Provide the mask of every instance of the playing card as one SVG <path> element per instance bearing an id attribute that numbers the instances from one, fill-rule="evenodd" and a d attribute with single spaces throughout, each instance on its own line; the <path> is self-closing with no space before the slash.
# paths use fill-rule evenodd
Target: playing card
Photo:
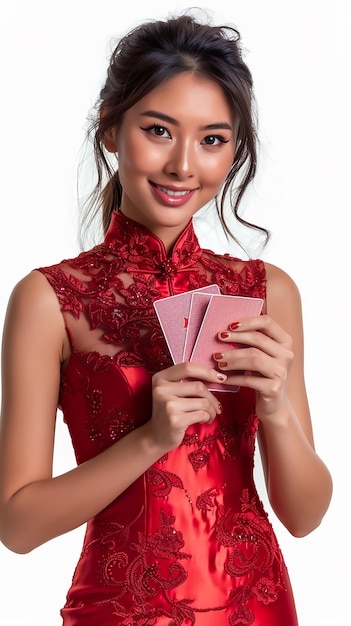
<path id="1" fill-rule="evenodd" d="M 240 344 L 225 344 L 218 339 L 219 332 L 228 328 L 229 324 L 243 318 L 256 316 L 260 314 L 263 306 L 263 299 L 239 296 L 221 295 L 212 295 L 209 300 L 190 358 L 191 361 L 211 367 L 214 367 L 215 362 L 212 355 L 217 352 L 222 352 L 231 348 L 240 348 Z M 238 391 L 238 387 L 219 383 L 211 383 L 208 389 L 223 391 Z"/>
<path id="2" fill-rule="evenodd" d="M 220 294 L 218 285 L 213 284 L 208 286 L 193 290 L 180 294 L 156 300 L 153 304 L 168 346 L 173 362 L 176 363 L 182 362 L 190 308 L 191 299 L 193 292 L 199 292 L 211 294 Z"/>
<path id="3" fill-rule="evenodd" d="M 200 292 L 191 293 L 191 299 L 189 313 L 188 323 L 187 327 L 182 361 L 189 361 L 203 320 L 205 312 L 211 298 L 212 294 Z"/>

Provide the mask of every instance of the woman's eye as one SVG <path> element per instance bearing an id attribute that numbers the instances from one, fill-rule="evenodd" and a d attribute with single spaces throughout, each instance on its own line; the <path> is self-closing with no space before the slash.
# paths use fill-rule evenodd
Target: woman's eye
<path id="1" fill-rule="evenodd" d="M 166 138 L 171 138 L 169 131 L 164 127 L 160 125 L 159 125 L 154 124 L 150 126 L 145 128 L 142 128 L 142 130 L 146 131 L 153 135 L 157 137 Z"/>
<path id="2" fill-rule="evenodd" d="M 217 135 L 208 135 L 203 139 L 202 143 L 206 145 L 214 146 L 219 145 L 222 143 L 227 143 L 228 141 L 223 136 Z"/>
<path id="3" fill-rule="evenodd" d="M 155 135 L 163 137 L 166 133 L 168 134 L 166 129 L 164 127 L 160 126 L 154 126 L 153 130 Z"/>

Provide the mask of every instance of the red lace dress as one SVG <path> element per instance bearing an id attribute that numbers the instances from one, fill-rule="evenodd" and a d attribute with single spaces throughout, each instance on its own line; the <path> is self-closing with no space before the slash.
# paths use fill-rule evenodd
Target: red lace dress
<path id="1" fill-rule="evenodd" d="M 297 620 L 287 571 L 275 536 L 256 491 L 253 480 L 253 457 L 258 420 L 255 414 L 254 393 L 242 387 L 238 393 L 219 393 L 224 412 L 210 425 L 196 425 L 188 429 L 181 446 L 161 458 L 120 496 L 88 523 L 83 547 L 62 614 L 64 626 L 214 626 L 296 626 Z M 72 260 L 66 260 L 55 266 L 40 269 L 54 289 L 60 302 L 71 346 L 71 358 L 62 373 L 60 405 L 70 432 L 78 464 L 85 462 L 149 419 L 151 414 L 151 375 L 172 363 L 151 303 L 156 299 L 217 282 L 222 293 L 265 297 L 265 268 L 261 261 L 243 261 L 201 249 L 191 222 L 180 236 L 169 259 L 161 241 L 146 229 L 118 213 L 114 213 L 104 243 Z"/>

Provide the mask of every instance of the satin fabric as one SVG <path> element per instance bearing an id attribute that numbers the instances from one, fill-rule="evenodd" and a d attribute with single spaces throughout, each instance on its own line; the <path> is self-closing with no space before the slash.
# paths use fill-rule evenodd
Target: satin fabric
<path id="1" fill-rule="evenodd" d="M 194 425 L 188 429 L 181 445 L 164 456 L 112 503 L 88 523 L 83 547 L 62 612 L 63 626 L 180 626 L 184 625 L 209 626 L 296 626 L 297 619 L 288 573 L 276 538 L 253 482 L 253 463 L 258 420 L 255 414 L 255 397 L 251 390 L 242 388 L 236 393 L 216 392 L 224 409 L 212 424 Z M 171 359 L 152 305 L 153 300 L 215 283 L 219 284 L 222 293 L 265 298 L 265 267 L 260 260 L 246 261 L 200 249 L 191 221 L 178 240 L 169 259 L 161 241 L 146 229 L 116 212 L 113 216 L 104 243 L 78 257 L 40 270 L 48 279 L 59 299 L 71 346 L 71 360 L 63 367 L 59 404 L 70 432 L 78 464 L 88 461 L 151 417 L 151 380 L 153 373 L 171 365 Z"/>

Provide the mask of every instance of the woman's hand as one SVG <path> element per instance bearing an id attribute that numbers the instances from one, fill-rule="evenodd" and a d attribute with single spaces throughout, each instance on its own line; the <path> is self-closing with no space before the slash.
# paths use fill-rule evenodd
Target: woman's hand
<path id="1" fill-rule="evenodd" d="M 149 423 L 155 443 L 161 447 L 165 452 L 175 448 L 180 444 L 189 425 L 197 423 L 212 423 L 215 418 L 222 410 L 219 402 L 215 396 L 207 389 L 206 382 L 222 382 L 226 381 L 226 375 L 209 368 L 192 363 L 181 363 L 159 372 L 154 375 L 152 381 L 153 405 L 152 417 Z"/>
<path id="2" fill-rule="evenodd" d="M 256 408 L 258 416 L 262 421 L 269 420 L 283 408 L 287 401 L 286 386 L 289 372 L 293 362 L 292 339 L 281 327 L 277 322 L 267 315 L 244 319 L 239 322 L 233 322 L 228 328 L 219 332 L 218 337 L 223 343 L 223 352 L 214 354 L 213 358 L 217 363 L 220 370 L 228 374 L 226 384 L 230 384 L 248 387 L 256 391 Z"/>

